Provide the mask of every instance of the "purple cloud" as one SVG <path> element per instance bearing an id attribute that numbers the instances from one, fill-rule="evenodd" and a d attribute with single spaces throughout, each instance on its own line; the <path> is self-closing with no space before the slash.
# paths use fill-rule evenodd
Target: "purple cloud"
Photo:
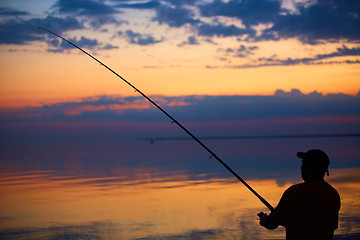
<path id="1" fill-rule="evenodd" d="M 288 118 L 337 117 L 341 116 L 356 117 L 360 116 L 360 100 L 359 96 L 352 96 L 344 94 L 333 94 L 323 95 L 315 91 L 309 94 L 303 94 L 299 90 L 295 89 L 290 92 L 285 92 L 281 90 L 276 91 L 275 95 L 269 96 L 243 96 L 239 95 L 231 96 L 187 96 L 177 97 L 157 96 L 153 97 L 158 104 L 164 107 L 176 116 L 179 116 L 182 120 L 191 121 L 216 121 L 249 120 Z M 155 109 L 142 97 L 99 96 L 101 97 L 85 98 L 75 102 L 65 102 L 56 104 L 46 105 L 41 107 L 25 108 L 21 111 L 16 113 L 2 113 L 2 119 L 25 116 L 40 116 L 45 119 L 52 120 L 99 120 L 103 121 L 116 119 L 120 121 L 161 121 L 166 120 L 166 117 Z"/>

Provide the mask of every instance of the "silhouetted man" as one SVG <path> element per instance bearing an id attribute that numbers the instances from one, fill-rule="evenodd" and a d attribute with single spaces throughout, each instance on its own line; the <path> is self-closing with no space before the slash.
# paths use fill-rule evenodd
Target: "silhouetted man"
<path id="1" fill-rule="evenodd" d="M 276 208 L 268 215 L 261 213 L 258 214 L 260 218 L 260 225 L 270 229 L 274 229 L 281 225 L 286 228 L 286 240 L 331 240 L 334 234 L 334 230 L 338 228 L 338 215 L 340 207 L 340 197 L 337 191 L 331 185 L 324 181 L 324 177 L 325 171 L 329 176 L 328 167 L 330 162 L 328 156 L 323 151 L 316 149 L 305 152 L 298 152 L 297 156 L 302 159 L 301 174 L 304 182 L 290 187 L 285 191 Z"/>

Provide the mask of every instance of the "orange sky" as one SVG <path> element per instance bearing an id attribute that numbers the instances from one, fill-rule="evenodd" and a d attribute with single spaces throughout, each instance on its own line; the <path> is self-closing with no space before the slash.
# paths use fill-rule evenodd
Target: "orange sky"
<path id="1" fill-rule="evenodd" d="M 225 65 L 219 61 L 209 59 L 207 55 L 200 56 L 195 52 L 184 59 L 182 64 L 172 66 L 171 56 L 158 54 L 154 57 L 157 62 L 164 61 L 163 65 L 157 63 L 151 66 L 151 59 L 147 55 L 136 52 L 136 57 L 129 48 L 101 54 L 95 56 L 136 86 L 147 95 L 157 94 L 174 96 L 198 94 L 203 95 L 272 95 L 278 88 L 287 91 L 296 88 L 305 93 L 309 93 L 315 90 L 323 94 L 332 93 L 341 93 L 356 95 L 360 88 L 359 78 L 360 74 L 360 69 L 357 64 L 332 64 L 314 65 L 276 66 L 245 68 L 235 68 L 236 65 Z M 133 90 L 114 75 L 87 56 L 75 50 L 65 54 L 47 53 L 39 46 L 25 51 L 9 52 L 5 46 L 1 47 L 0 68 L 1 73 L 0 104 L 2 108 L 30 106 L 67 100 L 73 100 L 83 97 L 110 94 L 117 94 L 125 96 L 136 94 Z M 214 65 L 219 64 L 216 68 L 208 68 L 207 65 Z M 178 49 L 177 57 L 182 54 Z M 191 54 L 190 50 L 183 53 Z"/>
<path id="2" fill-rule="evenodd" d="M 69 50 L 70 45 L 61 43 L 59 38 L 48 34 L 43 30 L 37 31 L 39 26 L 47 28 L 80 45 L 128 80 L 148 95 L 156 94 L 176 96 L 193 94 L 222 95 L 272 95 L 278 88 L 287 91 L 295 88 L 304 93 L 316 91 L 323 93 L 341 93 L 356 95 L 360 89 L 359 46 L 358 35 L 347 29 L 358 25 L 359 19 L 352 13 L 358 4 L 345 4 L 341 2 L 293 1 L 281 0 L 277 1 L 261 0 L 255 9 L 250 2 L 222 1 L 186 1 L 182 2 L 130 1 L 123 3 L 85 0 L 75 5 L 59 0 L 32 3 L 20 1 L 0 1 L 1 12 L 0 65 L 0 107 L 5 108 L 30 106 L 76 99 L 83 97 L 109 94 L 134 95 L 134 91 L 97 63 L 76 49 Z M 317 8 L 326 14 L 327 22 L 318 22 L 326 17 L 315 13 Z M 334 22 L 344 25 L 334 32 Z M 253 18 L 260 12 L 264 14 L 260 17 Z"/>

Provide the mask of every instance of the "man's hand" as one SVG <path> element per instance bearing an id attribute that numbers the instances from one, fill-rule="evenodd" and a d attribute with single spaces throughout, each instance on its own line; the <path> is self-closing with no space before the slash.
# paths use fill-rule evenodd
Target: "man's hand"
<path id="1" fill-rule="evenodd" d="M 256 215 L 259 217 L 260 223 L 261 226 L 265 226 L 266 218 L 267 220 L 268 216 L 266 213 L 261 212 Z"/>
<path id="2" fill-rule="evenodd" d="M 278 227 L 280 225 L 278 224 L 271 219 L 271 216 L 269 219 L 269 215 L 268 215 L 265 213 L 261 212 L 257 214 L 259 218 L 260 222 L 259 222 L 261 226 L 262 226 L 268 229 L 274 229 Z"/>

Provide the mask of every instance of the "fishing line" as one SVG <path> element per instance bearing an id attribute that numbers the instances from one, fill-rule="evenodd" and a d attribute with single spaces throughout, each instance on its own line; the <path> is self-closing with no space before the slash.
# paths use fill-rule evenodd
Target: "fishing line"
<path id="1" fill-rule="evenodd" d="M 120 75 L 99 60 L 78 46 L 68 40 L 57 34 L 53 32 L 42 27 L 38 27 L 38 31 L 41 30 L 45 31 L 59 38 L 68 43 L 82 52 L 90 57 L 104 67 L 114 74 L 122 80 L 142 96 L 157 108 L 169 118 L 174 123 L 180 127 L 184 131 L 194 140 L 198 143 L 209 153 L 210 153 L 210 157 L 213 157 L 229 171 L 242 183 L 271 211 L 275 209 L 262 197 L 244 180 L 235 172 L 222 160 L 203 143 L 188 130 L 180 123 L 169 114 L 156 103 L 141 91 Z"/>

